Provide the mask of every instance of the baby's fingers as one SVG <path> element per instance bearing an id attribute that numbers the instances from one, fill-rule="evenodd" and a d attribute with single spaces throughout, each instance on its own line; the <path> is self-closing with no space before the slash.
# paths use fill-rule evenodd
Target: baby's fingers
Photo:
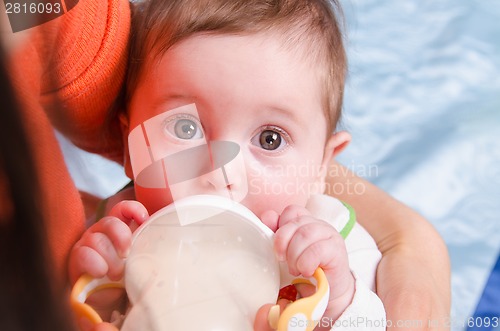
<path id="1" fill-rule="evenodd" d="M 132 200 L 125 200 L 118 203 L 112 208 L 110 212 L 110 216 L 116 217 L 124 222 L 128 225 L 131 225 L 132 221 L 139 225 L 146 221 L 149 216 L 148 212 L 144 205 L 138 201 Z"/>
<path id="2" fill-rule="evenodd" d="M 300 217 L 290 220 L 276 231 L 274 242 L 274 246 L 275 250 L 277 256 L 280 261 L 286 261 L 288 253 L 289 246 L 292 239 L 300 228 L 307 224 L 317 222 L 315 219 L 309 216 L 300 216 Z M 281 223 L 281 217 L 280 220 Z"/>
<path id="3" fill-rule="evenodd" d="M 93 242 L 94 247 L 100 248 L 102 244 L 103 249 L 109 250 L 109 247 L 105 241 L 99 243 L 100 238 L 100 234 L 104 235 L 109 241 L 113 249 L 120 258 L 125 258 L 128 254 L 131 245 L 132 237 L 131 229 L 124 223 L 115 217 L 105 217 L 91 227 L 89 228 L 80 242 L 88 245 L 89 240 Z M 97 238 L 92 238 L 90 237 L 97 235 Z"/>
<path id="4" fill-rule="evenodd" d="M 306 277 L 311 277 L 316 269 L 319 267 L 323 268 L 327 274 L 327 278 L 330 274 L 337 275 L 338 273 L 339 265 L 348 269 L 348 265 L 347 260 L 344 256 L 345 252 L 340 247 L 336 247 L 332 242 L 333 239 L 329 238 L 329 239 L 320 240 L 311 244 L 300 253 L 297 257 L 293 257 L 292 264 L 296 271 Z"/>
<path id="5" fill-rule="evenodd" d="M 73 282 L 84 273 L 89 273 L 92 277 L 99 278 L 108 275 L 112 280 L 120 279 L 123 272 L 124 264 L 123 259 L 128 255 L 128 251 L 131 245 L 131 240 L 132 234 L 128 226 L 118 219 L 112 217 L 108 217 L 101 220 L 86 231 L 81 240 L 76 243 L 71 253 L 70 260 L 70 277 Z"/>
<path id="6" fill-rule="evenodd" d="M 296 275 L 301 274 L 306 277 L 311 277 L 318 266 L 329 268 L 333 260 L 337 258 L 338 253 L 336 239 L 336 231 L 329 225 L 323 222 L 317 221 L 318 222 L 307 223 L 297 228 L 290 240 L 286 253 L 286 256 L 290 271 L 290 273 Z"/>
<path id="7" fill-rule="evenodd" d="M 96 278 L 100 278 L 106 275 L 113 280 L 117 280 L 121 278 L 124 268 L 124 259 L 118 255 L 116 250 L 111 241 L 104 233 L 94 233 L 86 237 L 81 246 L 75 247 L 75 264 L 77 265 L 78 269 L 83 268 L 84 273 L 87 273 Z"/>
<path id="8" fill-rule="evenodd" d="M 78 245 L 73 248 L 69 262 L 70 278 L 72 284 L 76 282 L 78 278 L 84 274 L 88 274 L 93 277 L 97 278 L 101 278 L 107 273 L 108 269 L 107 263 L 103 257 L 96 251 L 94 249 L 87 246 L 78 246 Z"/>
<path id="9" fill-rule="evenodd" d="M 95 233 L 90 239 L 88 245 L 101 255 L 102 258 L 106 261 L 108 269 L 106 274 L 110 279 L 115 280 L 120 279 L 123 273 L 124 269 L 124 255 L 119 255 L 117 250 L 110 238 L 105 235 L 101 233 Z"/>

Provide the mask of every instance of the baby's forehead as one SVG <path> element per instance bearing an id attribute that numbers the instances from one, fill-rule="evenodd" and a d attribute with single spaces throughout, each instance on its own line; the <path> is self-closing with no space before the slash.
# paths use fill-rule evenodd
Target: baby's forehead
<path id="1" fill-rule="evenodd" d="M 167 28 L 168 33 L 165 33 L 165 28 L 160 24 L 154 25 L 145 36 L 145 40 L 141 41 L 139 50 L 132 50 L 132 55 L 137 54 L 137 58 L 130 57 L 128 96 L 134 90 L 139 76 L 155 67 L 168 51 L 187 41 L 203 36 L 223 37 L 227 36 L 256 37 L 277 41 L 282 51 L 293 55 L 298 58 L 300 62 L 310 65 L 313 70 L 327 71 L 331 61 L 327 54 L 327 35 L 308 21 L 312 18 L 306 18 L 290 22 L 286 20 L 270 20 L 259 22 L 254 25 L 238 25 L 235 29 L 222 26 L 214 30 L 205 30 L 200 26 L 191 31 L 176 27 L 171 31 Z M 231 48 L 231 45 L 225 46 Z"/>
<path id="2" fill-rule="evenodd" d="M 295 60 L 297 64 L 308 66 L 312 70 L 316 72 L 321 76 L 328 71 L 329 64 L 327 59 L 322 56 L 324 52 L 318 49 L 318 45 L 313 38 L 307 38 L 297 32 L 291 31 L 283 31 L 280 29 L 263 31 L 234 33 L 210 32 L 201 32 L 188 35 L 183 38 L 178 40 L 170 45 L 164 45 L 160 42 L 156 42 L 143 58 L 138 61 L 140 73 L 137 81 L 140 82 L 143 76 L 156 72 L 173 51 L 188 44 L 190 49 L 194 52 L 202 54 L 206 48 L 198 47 L 198 45 L 208 39 L 221 40 L 225 39 L 230 41 L 224 43 L 220 43 L 220 47 L 216 50 L 222 54 L 229 53 L 231 54 L 233 50 L 241 47 L 241 43 L 233 43 L 231 38 L 239 38 L 248 39 L 250 46 L 255 45 L 264 44 L 267 53 L 274 54 L 281 56 L 285 53 Z M 211 47 L 210 52 L 215 51 Z M 291 71 L 295 67 L 290 67 Z M 322 80 L 321 85 L 324 85 Z"/>
<path id="3" fill-rule="evenodd" d="M 228 57 L 223 53 L 233 54 L 233 49 L 250 46 L 247 51 L 251 53 L 253 45 L 263 46 L 272 58 L 279 58 L 275 65 L 280 66 L 280 62 L 291 66 L 283 72 L 292 72 L 299 66 L 306 68 L 304 72 L 310 78 L 309 72 L 314 76 L 313 81 L 315 81 L 317 100 L 313 103 L 320 102 L 323 110 L 329 118 L 327 106 L 323 101 L 324 93 L 327 89 L 325 72 L 328 71 L 324 63 L 311 53 L 307 51 L 309 43 L 292 33 L 284 34 L 279 30 L 262 32 L 230 34 L 226 33 L 197 33 L 180 40 L 167 49 L 163 49 L 158 44 L 142 64 L 141 75 L 135 88 L 142 86 L 145 79 L 158 83 L 166 76 L 161 68 L 171 67 L 169 60 L 181 61 L 180 67 L 189 66 L 190 60 L 184 60 L 183 54 L 188 49 L 187 58 L 191 57 L 190 53 L 196 52 L 201 54 L 193 60 L 196 64 L 199 57 L 204 61 L 208 59 L 213 60 L 214 47 L 208 49 L 209 54 L 204 58 L 203 52 L 207 49 L 205 41 L 216 40 L 215 45 L 220 46 L 214 50 L 221 53 L 221 61 L 215 56 L 216 65 L 222 64 L 221 70 L 225 70 L 228 64 L 222 59 L 229 59 L 233 66 L 241 66 L 243 70 L 248 60 L 243 58 L 243 63 L 231 60 L 235 57 Z M 296 74 L 292 81 L 306 81 L 303 74 L 298 79 Z M 166 93 L 173 86 L 170 81 L 168 86 L 164 89 Z M 266 82 L 277 80 L 273 77 L 267 77 Z M 268 66 L 269 72 L 274 71 L 274 63 L 272 67 Z M 262 52 L 262 48 L 255 47 L 256 52 Z M 293 42 L 292 34 L 300 42 Z M 134 108 L 129 108 L 129 115 L 134 112 Z M 269 58 L 264 58 L 262 62 L 268 62 Z M 185 77 L 181 75 L 177 78 L 181 80 Z M 258 58 L 260 54 L 256 54 L 253 58 Z M 196 77 L 197 82 L 201 77 Z M 235 87 L 239 84 L 236 80 Z"/>

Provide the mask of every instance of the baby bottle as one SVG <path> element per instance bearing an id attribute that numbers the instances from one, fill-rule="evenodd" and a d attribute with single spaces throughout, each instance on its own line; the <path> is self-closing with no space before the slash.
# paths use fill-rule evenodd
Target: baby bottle
<path id="1" fill-rule="evenodd" d="M 95 322 L 100 322 L 100 317 L 84 302 L 92 292 L 107 287 L 125 287 L 130 303 L 121 330 L 128 331 L 207 330 L 253 330 L 253 324 L 257 311 L 263 304 L 275 302 L 280 288 L 280 267 L 273 250 L 273 233 L 250 211 L 240 204 L 223 197 L 207 195 L 198 195 L 179 200 L 155 213 L 134 232 L 131 249 L 125 264 L 124 279 L 118 282 L 112 282 L 107 279 L 91 279 L 83 276 L 75 285 L 72 295 L 72 302 L 75 312 Z M 298 300 L 286 309 L 280 319 L 300 315 L 308 318 L 307 310 L 324 311 L 328 294 L 325 289 L 310 309 Z M 299 306 L 299 312 L 294 311 L 293 305 Z M 286 327 L 279 330 L 293 330 Z"/>

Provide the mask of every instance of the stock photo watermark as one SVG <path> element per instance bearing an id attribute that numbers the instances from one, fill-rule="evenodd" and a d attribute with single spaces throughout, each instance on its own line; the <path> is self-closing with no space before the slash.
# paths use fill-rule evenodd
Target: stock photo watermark
<path id="1" fill-rule="evenodd" d="M 463 319 L 448 318 L 438 319 L 422 320 L 414 319 L 403 320 L 379 319 L 372 319 L 362 316 L 352 317 L 335 320 L 325 317 L 318 320 L 305 320 L 294 317 L 289 321 L 289 326 L 295 328 L 318 327 L 337 328 L 341 327 L 350 329 L 391 328 L 409 329 L 432 328 L 440 329 L 445 328 L 470 328 L 474 327 L 479 328 L 496 328 L 500 326 L 500 317 L 496 316 L 492 317 L 471 317 Z"/>
<path id="2" fill-rule="evenodd" d="M 79 0 L 39 1 L 26 1 L 20 0 L 12 1 L 4 0 L 4 10 L 8 17 L 13 33 L 18 32 L 35 27 L 59 17 L 68 12 L 78 4 Z"/>
<path id="3" fill-rule="evenodd" d="M 357 177 L 368 178 L 376 178 L 379 174 L 379 169 L 377 165 L 373 164 L 357 164 L 353 162 L 342 167 L 332 167 L 315 164 L 308 161 L 299 165 L 291 164 L 267 165 L 263 166 L 259 164 L 250 164 L 250 169 L 248 170 L 249 180 L 249 185 L 248 190 L 250 195 L 254 194 L 258 195 L 262 194 L 267 195 L 306 195 L 327 192 L 336 195 L 363 195 L 366 191 L 366 187 L 364 183 L 356 179 Z M 316 179 L 322 177 L 328 177 L 334 179 L 320 183 Z M 341 181 L 336 181 L 335 178 L 345 178 Z"/>

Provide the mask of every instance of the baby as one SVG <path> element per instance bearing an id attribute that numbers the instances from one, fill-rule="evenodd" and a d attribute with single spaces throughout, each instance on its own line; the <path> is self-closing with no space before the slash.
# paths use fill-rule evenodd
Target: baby
<path id="1" fill-rule="evenodd" d="M 344 228 L 347 209 L 336 200 L 322 195 L 328 163 L 346 146 L 351 137 L 345 132 L 332 133 L 340 117 L 346 62 L 341 35 L 334 11 L 338 4 L 324 0 L 246 0 L 234 1 L 192 0 L 154 1 L 136 3 L 127 89 L 127 112 L 121 115 L 125 137 L 129 137 L 126 154 L 133 156 L 125 162 L 126 173 L 135 180 L 135 200 L 125 200 L 115 205 L 109 214 L 90 227 L 73 249 L 70 261 L 70 275 L 74 279 L 85 273 L 95 277 L 121 278 L 134 229 L 148 218 L 149 214 L 185 196 L 196 194 L 224 195 L 245 205 L 275 232 L 274 246 L 278 260 L 286 262 L 290 275 L 310 277 L 319 266 L 324 270 L 330 286 L 329 303 L 319 328 L 330 328 L 353 316 L 383 319 L 384 313 L 379 300 L 360 279 L 366 280 L 373 289 L 375 271 L 380 255 L 370 237 L 356 224 L 345 242 L 339 232 Z M 147 138 L 138 141 L 137 134 Z"/>

